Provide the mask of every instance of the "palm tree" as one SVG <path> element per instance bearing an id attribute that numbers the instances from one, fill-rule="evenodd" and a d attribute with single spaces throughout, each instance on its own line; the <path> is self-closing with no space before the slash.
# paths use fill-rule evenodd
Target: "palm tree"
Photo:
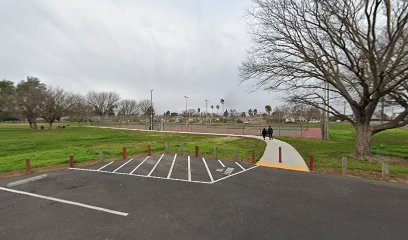
<path id="1" fill-rule="evenodd" d="M 265 111 L 267 112 L 270 117 L 269 121 L 270 119 L 271 121 L 271 113 L 272 109 L 270 105 L 266 105 L 265 107 Z"/>
<path id="2" fill-rule="evenodd" d="M 254 109 L 253 111 L 254 115 L 255 117 L 257 113 L 257 109 Z"/>
<path id="3" fill-rule="evenodd" d="M 224 99 L 221 99 L 220 102 L 222 106 L 222 112 L 224 112 L 224 101 L 225 103 Z"/>
<path id="4" fill-rule="evenodd" d="M 212 104 L 210 108 L 212 109 L 212 114 L 210 115 L 213 115 L 213 110 L 214 106 Z"/>
<path id="5" fill-rule="evenodd" d="M 248 114 L 250 117 L 254 114 L 253 113 L 252 109 L 250 109 L 248 110 Z"/>
<path id="6" fill-rule="evenodd" d="M 220 107 L 219 105 L 216 105 L 217 110 L 217 114 L 218 116 L 218 111 Z"/>

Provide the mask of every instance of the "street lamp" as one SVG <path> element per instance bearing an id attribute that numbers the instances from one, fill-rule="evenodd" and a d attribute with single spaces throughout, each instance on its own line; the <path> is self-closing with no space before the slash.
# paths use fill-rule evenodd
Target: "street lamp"
<path id="1" fill-rule="evenodd" d="M 185 112 L 186 120 L 186 127 L 188 125 L 188 121 L 187 123 L 188 119 L 188 114 L 187 101 L 189 97 L 188 96 L 184 96 L 184 97 L 186 101 L 186 108 Z"/>
<path id="2" fill-rule="evenodd" d="M 151 110 L 150 119 L 150 130 L 153 130 L 153 105 L 152 96 L 152 92 L 155 90 L 150 90 L 151 94 L 151 101 L 150 112 Z"/>

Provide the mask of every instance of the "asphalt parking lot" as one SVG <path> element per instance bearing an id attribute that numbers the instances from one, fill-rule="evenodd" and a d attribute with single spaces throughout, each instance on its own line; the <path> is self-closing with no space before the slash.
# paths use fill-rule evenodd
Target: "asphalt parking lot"
<path id="1" fill-rule="evenodd" d="M 5 187 L 8 183 L 28 176 L 0 180 L 0 187 L 16 192 L 0 190 L 0 239 L 406 239 L 408 232 L 406 225 L 408 221 L 408 187 L 404 185 L 340 177 L 251 166 L 230 161 L 221 161 L 184 156 L 166 155 L 160 155 L 147 158 L 137 158 L 120 161 L 102 163 L 84 168 L 60 170 L 49 172 L 46 178 L 10 188 Z"/>

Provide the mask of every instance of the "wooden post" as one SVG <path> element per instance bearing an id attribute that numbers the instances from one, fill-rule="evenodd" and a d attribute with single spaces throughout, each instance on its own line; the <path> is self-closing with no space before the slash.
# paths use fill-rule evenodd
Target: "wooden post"
<path id="1" fill-rule="evenodd" d="M 239 160 L 238 159 L 238 149 L 235 149 L 234 154 L 235 161 Z"/>
<path id="2" fill-rule="evenodd" d="M 27 159 L 25 160 L 26 170 L 26 174 L 31 174 L 32 173 L 31 164 L 31 159 Z"/>
<path id="3" fill-rule="evenodd" d="M 168 143 L 166 141 L 165 146 L 165 152 L 168 153 Z"/>
<path id="4" fill-rule="evenodd" d="M 74 154 L 70 154 L 69 157 L 69 167 L 72 168 L 74 167 L 75 159 L 74 158 Z"/>
<path id="5" fill-rule="evenodd" d="M 180 147 L 180 155 L 183 155 L 183 144 L 181 144 Z"/>
<path id="6" fill-rule="evenodd" d="M 198 157 L 199 155 L 199 146 L 196 146 L 195 149 L 195 157 Z"/>
<path id="7" fill-rule="evenodd" d="M 279 163 L 282 163 L 282 150 L 280 146 L 279 149 Z"/>
<path id="8" fill-rule="evenodd" d="M 148 146 L 148 150 L 147 155 L 150 156 L 151 156 L 151 148 L 149 143 Z"/>
<path id="9" fill-rule="evenodd" d="M 344 177 L 347 173 L 347 159 L 348 158 L 344 157 L 342 159 L 342 174 Z"/>
<path id="10" fill-rule="evenodd" d="M 123 157 L 122 155 L 123 160 L 127 159 L 127 151 L 126 147 L 123 147 Z"/>
<path id="11" fill-rule="evenodd" d="M 310 154 L 309 161 L 310 161 L 309 164 L 309 170 L 312 171 L 314 170 L 314 154 Z"/>
<path id="12" fill-rule="evenodd" d="M 218 157 L 218 150 L 216 146 L 214 149 L 215 160 L 216 159 L 217 161 Z"/>
<path id="13" fill-rule="evenodd" d="M 256 164 L 256 152 L 254 149 L 252 152 L 252 164 Z"/>

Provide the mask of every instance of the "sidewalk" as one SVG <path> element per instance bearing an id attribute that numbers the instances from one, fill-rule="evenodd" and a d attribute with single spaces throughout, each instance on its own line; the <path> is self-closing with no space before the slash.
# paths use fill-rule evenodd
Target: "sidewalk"
<path id="1" fill-rule="evenodd" d="M 267 144 L 264 153 L 256 165 L 265 167 L 278 168 L 290 170 L 309 172 L 309 169 L 301 155 L 297 151 L 297 150 L 287 143 L 276 139 L 270 140 L 264 140 Z M 90 127 L 101 128 L 113 129 L 126 130 L 138 131 L 151 132 L 167 132 L 174 133 L 197 134 L 208 135 L 229 136 L 248 137 L 263 140 L 262 136 L 244 135 L 225 134 L 209 133 L 185 132 L 167 131 L 145 130 L 125 128 L 111 127 L 100 127 L 92 126 Z M 279 163 L 279 147 L 281 147 L 282 153 L 282 163 Z"/>
<path id="2" fill-rule="evenodd" d="M 271 140 L 267 139 L 265 141 L 267 144 L 265 151 L 263 155 L 256 165 L 260 166 L 278 168 L 292 170 L 309 172 L 309 169 L 301 155 L 297 151 L 297 150 L 287 143 L 276 139 Z M 281 147 L 282 159 L 282 163 L 279 163 L 279 147 Z M 264 139 L 261 137 L 255 137 L 262 140 Z"/>

